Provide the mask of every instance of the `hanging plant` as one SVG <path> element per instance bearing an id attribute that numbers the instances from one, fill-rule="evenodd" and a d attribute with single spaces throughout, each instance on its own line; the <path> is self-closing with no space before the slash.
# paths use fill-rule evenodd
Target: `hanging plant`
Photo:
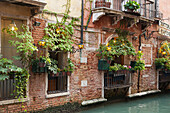
<path id="1" fill-rule="evenodd" d="M 136 54 L 135 49 L 131 42 L 127 39 L 127 35 L 130 33 L 128 31 L 119 29 L 116 29 L 115 31 L 118 35 L 118 37 L 116 37 L 110 41 L 109 42 L 109 46 L 112 47 L 111 52 L 112 50 L 112 54 L 113 52 L 115 56 L 119 57 L 121 55 L 131 55 L 135 56 Z"/>
<path id="2" fill-rule="evenodd" d="M 100 45 L 100 48 L 96 51 L 98 52 L 97 55 L 99 58 L 100 59 L 109 59 L 113 60 L 115 56 L 120 57 L 118 56 L 125 55 L 134 55 L 134 56 L 136 55 L 135 50 L 135 49 L 132 44 L 127 38 L 127 36 L 129 33 L 129 32 L 124 30 L 118 29 L 116 29 L 116 33 L 118 34 L 118 37 L 116 37 L 113 39 L 109 41 L 110 42 L 105 45 Z"/>
<path id="3" fill-rule="evenodd" d="M 56 23 L 48 23 L 48 25 L 45 29 L 45 31 L 46 35 L 42 38 L 44 39 L 46 43 L 45 47 L 47 47 L 51 49 L 52 50 L 57 50 L 66 52 L 70 52 L 72 51 L 72 47 L 73 41 L 72 36 L 74 32 L 73 25 L 74 27 L 74 22 L 78 20 L 74 18 L 73 17 L 70 21 L 69 19 L 69 15 L 65 14 L 64 15 L 60 22 L 57 17 L 56 15 Z"/>
<path id="4" fill-rule="evenodd" d="M 159 50 L 159 57 L 166 57 L 170 56 L 170 43 L 169 43 L 166 41 L 165 41 L 161 43 L 161 46 Z"/>

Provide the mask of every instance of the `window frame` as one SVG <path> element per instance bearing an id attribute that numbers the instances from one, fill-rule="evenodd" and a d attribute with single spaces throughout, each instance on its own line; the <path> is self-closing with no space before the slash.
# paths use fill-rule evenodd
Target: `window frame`
<path id="1" fill-rule="evenodd" d="M 47 93 L 48 91 L 48 73 L 45 74 L 46 78 L 46 98 L 51 98 L 55 97 L 64 96 L 70 95 L 69 87 L 70 85 L 69 80 L 70 82 L 70 76 L 67 76 L 67 91 L 65 92 L 57 93 L 53 94 L 49 94 Z"/>
<path id="2" fill-rule="evenodd" d="M 65 92 L 57 93 L 53 94 L 49 94 L 47 93 L 48 91 L 48 73 L 45 73 L 45 78 L 46 76 L 45 80 L 46 78 L 45 82 L 46 80 L 46 85 L 45 94 L 46 98 L 50 98 L 62 96 L 66 96 L 70 95 L 70 87 L 69 89 L 70 85 L 70 76 L 67 76 L 67 91 Z M 70 53 L 68 53 L 67 56 L 67 58 L 70 58 Z M 46 53 L 48 53 L 48 49 L 46 49 Z"/>
<path id="3" fill-rule="evenodd" d="M 17 103 L 26 102 L 30 100 L 29 97 L 29 81 L 28 81 L 26 93 L 26 98 L 25 98 L 21 101 L 20 101 L 17 99 L 2 100 L 0 101 L 0 105 L 5 105 Z M 0 32 L 1 30 L 2 32 L 1 23 L 2 25 L 1 20 L 4 18 L 16 19 L 26 21 L 26 23 L 28 26 L 30 21 L 29 20 L 29 16 L 19 16 L 7 14 L 0 14 Z M 1 32 L 0 33 L 0 46 L 1 48 Z M 1 55 L 1 50 L 3 49 L 0 48 L 0 53 Z"/>
<path id="4" fill-rule="evenodd" d="M 151 53 L 151 64 L 147 64 L 147 66 L 145 63 L 145 67 L 152 67 L 153 61 L 153 54 L 152 56 L 153 50 L 153 46 L 150 44 L 141 44 L 141 49 L 142 51 L 142 47 L 147 47 L 151 48 L 150 55 Z M 142 60 L 145 60 L 143 58 L 142 56 Z"/>

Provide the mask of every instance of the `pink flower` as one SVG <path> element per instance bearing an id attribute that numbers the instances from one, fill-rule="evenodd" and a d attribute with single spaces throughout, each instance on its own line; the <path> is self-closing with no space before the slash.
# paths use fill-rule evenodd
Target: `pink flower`
<path id="1" fill-rule="evenodd" d="M 131 67 L 132 66 L 128 66 L 130 70 Z"/>
<path id="2" fill-rule="evenodd" d="M 128 66 L 124 65 L 125 68 Z"/>

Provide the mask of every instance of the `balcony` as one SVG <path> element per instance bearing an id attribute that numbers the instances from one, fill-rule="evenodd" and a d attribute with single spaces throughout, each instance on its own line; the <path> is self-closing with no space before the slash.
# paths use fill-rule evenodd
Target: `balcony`
<path id="1" fill-rule="evenodd" d="M 140 9 L 139 9 L 135 12 L 128 12 L 124 7 L 124 6 L 128 0 L 94 0 L 93 3 L 93 22 L 97 21 L 100 17 L 107 14 L 108 15 L 120 17 L 118 18 L 121 19 L 124 17 L 133 18 L 140 18 L 138 19 L 146 21 L 150 20 L 148 21 L 153 21 L 156 16 L 155 13 L 156 15 L 154 8 L 154 3 L 150 0 L 132 0 L 138 2 L 140 5 Z"/>
<path id="2" fill-rule="evenodd" d="M 34 15 L 38 13 L 43 11 L 44 8 L 47 3 L 46 4 L 45 0 L 0 0 L 0 2 L 2 2 L 16 5 L 29 7 L 31 9 L 32 15 Z"/>
<path id="3" fill-rule="evenodd" d="M 109 72 L 104 74 L 104 88 L 107 89 L 114 89 L 129 88 L 131 84 L 130 76 L 131 78 L 131 72 L 127 70 L 118 70 L 120 71 L 113 72 Z"/>
<path id="4" fill-rule="evenodd" d="M 170 71 L 159 71 L 158 75 L 159 73 L 159 88 L 160 90 L 164 90 L 169 86 L 170 82 Z"/>

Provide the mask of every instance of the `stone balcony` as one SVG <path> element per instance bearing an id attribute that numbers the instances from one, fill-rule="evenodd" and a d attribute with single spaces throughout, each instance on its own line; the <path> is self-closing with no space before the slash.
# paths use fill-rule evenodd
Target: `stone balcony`
<path id="1" fill-rule="evenodd" d="M 136 18 L 138 22 L 140 20 L 141 20 L 145 22 L 148 21 L 154 21 L 154 17 L 155 18 L 157 13 L 156 12 L 154 9 L 154 2 L 150 0 L 133 0 L 136 1 L 140 4 L 140 9 L 139 9 L 135 12 L 130 12 L 125 9 L 124 6 L 128 0 L 108 0 L 106 1 L 108 2 L 104 2 L 107 0 L 95 0 L 93 2 L 93 10 L 92 8 L 93 14 L 93 22 L 98 21 L 101 16 L 105 15 L 109 15 L 113 17 L 115 17 L 118 19 L 115 21 L 119 21 L 119 20 L 124 18 L 125 17 L 132 18 Z M 158 15 L 157 15 L 157 16 L 161 17 Z"/>

